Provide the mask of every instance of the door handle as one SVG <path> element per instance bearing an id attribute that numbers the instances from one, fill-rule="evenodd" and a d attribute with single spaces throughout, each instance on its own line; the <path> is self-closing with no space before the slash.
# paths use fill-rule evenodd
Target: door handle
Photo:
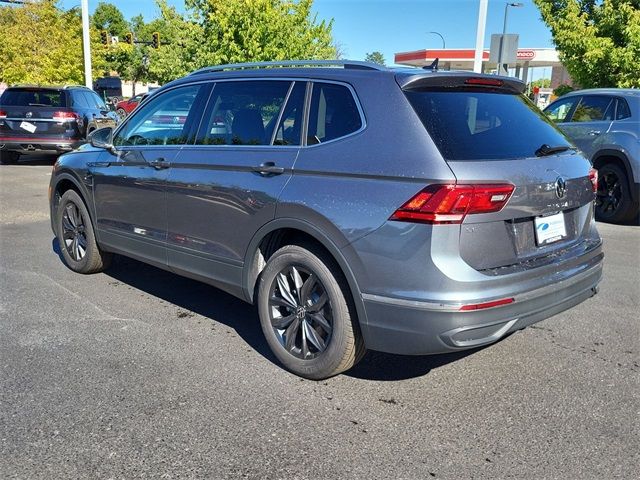
<path id="1" fill-rule="evenodd" d="M 252 171 L 264 176 L 268 176 L 277 175 L 284 173 L 285 169 L 282 167 L 277 167 L 274 162 L 265 162 L 258 166 L 252 167 Z"/>
<path id="2" fill-rule="evenodd" d="M 170 168 L 171 165 L 170 162 L 166 162 L 164 158 L 158 158 L 148 163 L 148 164 L 157 170 L 158 170 Z"/>
<path id="3" fill-rule="evenodd" d="M 600 134 L 602 132 L 597 130 L 596 130 L 592 130 L 588 132 L 588 135 L 592 136 L 596 136 Z"/>

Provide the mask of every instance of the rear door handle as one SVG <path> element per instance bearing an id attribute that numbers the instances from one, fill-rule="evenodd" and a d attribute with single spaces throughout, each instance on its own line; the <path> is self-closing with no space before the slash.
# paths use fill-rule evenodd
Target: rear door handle
<path id="1" fill-rule="evenodd" d="M 592 136 L 596 136 L 600 134 L 602 132 L 597 130 L 596 130 L 592 130 L 588 132 L 588 135 Z"/>
<path id="2" fill-rule="evenodd" d="M 252 167 L 252 171 L 259 173 L 260 175 L 267 176 L 278 175 L 284 173 L 285 168 L 281 167 L 277 167 L 274 162 L 264 162 L 258 166 Z"/>
<path id="3" fill-rule="evenodd" d="M 170 162 L 166 162 L 164 158 L 159 158 L 149 162 L 149 165 L 153 167 L 157 170 L 165 169 L 170 168 L 171 165 Z"/>

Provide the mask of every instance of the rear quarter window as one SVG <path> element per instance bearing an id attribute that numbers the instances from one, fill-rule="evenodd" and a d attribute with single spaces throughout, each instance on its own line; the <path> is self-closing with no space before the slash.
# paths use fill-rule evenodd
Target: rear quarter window
<path id="1" fill-rule="evenodd" d="M 543 113 L 522 95 L 474 90 L 467 90 L 449 91 L 409 91 L 405 94 L 442 155 L 446 160 L 497 160 L 535 157 L 535 151 L 545 144 L 551 146 L 571 146 L 568 141 Z"/>
<path id="2" fill-rule="evenodd" d="M 316 82 L 313 84 L 308 129 L 307 144 L 311 145 L 325 142 L 343 137 L 354 133 L 362 128 L 363 122 L 356 102 L 350 90 L 346 86 L 335 84 Z"/>

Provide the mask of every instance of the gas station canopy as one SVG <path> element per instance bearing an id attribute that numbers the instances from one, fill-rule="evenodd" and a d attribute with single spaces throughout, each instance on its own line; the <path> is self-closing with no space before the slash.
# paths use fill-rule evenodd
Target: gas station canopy
<path id="1" fill-rule="evenodd" d="M 423 49 L 409 52 L 400 52 L 395 54 L 395 63 L 400 65 L 421 66 L 430 65 L 437 57 L 439 60 L 439 68 L 455 70 L 473 70 L 474 57 L 475 53 L 474 49 L 437 49 L 427 50 Z M 508 67 L 516 69 L 516 77 L 522 71 L 524 79 L 529 68 L 538 67 L 558 67 L 562 65 L 559 59 L 557 51 L 552 48 L 519 48 L 517 52 L 515 64 L 511 63 Z M 489 64 L 489 50 L 483 50 L 482 69 L 486 71 L 497 68 L 495 63 Z"/>

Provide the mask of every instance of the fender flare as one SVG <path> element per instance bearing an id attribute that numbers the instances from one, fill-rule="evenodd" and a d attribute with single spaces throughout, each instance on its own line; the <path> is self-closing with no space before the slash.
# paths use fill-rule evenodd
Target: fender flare
<path id="1" fill-rule="evenodd" d="M 52 228 L 54 227 L 55 217 L 53 196 L 55 191 L 57 190 L 60 183 L 65 180 L 70 181 L 75 186 L 86 206 L 89 213 L 92 224 L 95 226 L 95 214 L 93 202 L 90 201 L 91 195 L 85 183 L 81 181 L 73 174 L 68 171 L 64 171 L 55 174 L 55 180 L 51 186 L 52 188 L 50 206 L 50 213 Z"/>
<path id="2" fill-rule="evenodd" d="M 343 273 L 349 286 L 360 325 L 363 326 L 367 324 L 366 315 L 363 299 L 354 274 L 341 251 L 331 238 L 312 224 L 305 221 L 293 218 L 282 217 L 274 220 L 262 226 L 254 235 L 246 251 L 242 276 L 242 288 L 245 299 L 250 303 L 254 304 L 253 293 L 256 282 L 251 280 L 250 272 L 254 257 L 262 240 L 270 233 L 279 229 L 292 229 L 299 230 L 311 236 L 317 241 L 331 254 Z"/>

